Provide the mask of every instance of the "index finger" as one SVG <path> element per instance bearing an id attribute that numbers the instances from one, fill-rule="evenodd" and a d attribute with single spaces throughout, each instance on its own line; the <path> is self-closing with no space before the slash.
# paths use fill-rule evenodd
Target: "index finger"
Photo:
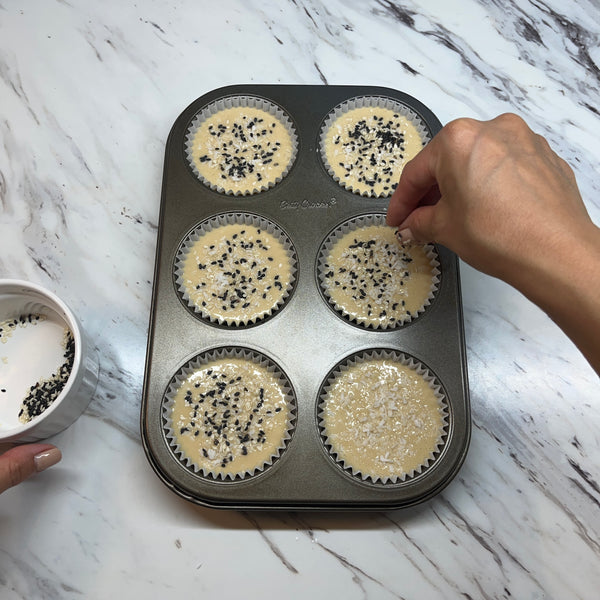
<path id="1" fill-rule="evenodd" d="M 438 139 L 436 135 L 417 155 L 404 166 L 399 182 L 390 200 L 386 220 L 388 225 L 395 226 L 400 225 L 406 218 L 419 204 L 427 194 L 437 183 L 435 171 L 438 149 Z"/>

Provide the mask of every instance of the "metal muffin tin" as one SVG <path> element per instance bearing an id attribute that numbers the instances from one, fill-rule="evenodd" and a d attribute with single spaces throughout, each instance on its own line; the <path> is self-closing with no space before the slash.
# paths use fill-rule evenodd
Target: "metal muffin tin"
<path id="1" fill-rule="evenodd" d="M 197 504 L 217 508 L 248 509 L 322 509 L 389 510 L 423 502 L 441 491 L 458 472 L 468 449 L 471 427 L 458 257 L 444 247 L 438 246 L 441 275 L 439 288 L 430 306 L 412 323 L 390 330 L 372 330 L 352 324 L 334 312 L 322 295 L 317 276 L 317 257 L 321 244 L 339 224 L 355 216 L 385 212 L 390 198 L 366 198 L 345 190 L 326 172 L 319 153 L 319 134 L 325 118 L 340 103 L 356 96 L 382 96 L 400 101 L 418 113 L 434 136 L 442 126 L 433 113 L 418 100 L 400 91 L 382 87 L 358 86 L 239 85 L 217 89 L 197 99 L 178 116 L 167 140 L 141 416 L 142 439 L 148 460 L 162 481 L 177 494 Z M 263 353 L 279 365 L 292 384 L 298 405 L 296 426 L 289 447 L 271 467 L 257 475 L 234 481 L 215 481 L 203 478 L 184 466 L 173 453 L 165 438 L 161 408 L 167 385 L 180 367 L 199 353 L 219 347 L 244 347 Z M 321 386 L 337 363 L 356 352 L 388 348 L 407 354 L 424 364 L 442 384 L 450 411 L 447 441 L 438 459 L 420 475 L 398 484 L 373 484 L 356 478 L 339 468 L 323 444 L 318 427 L 317 408 Z M 177 293 L 173 275 L 174 258 L 182 240 L 195 225 L 211 216 L 228 212 L 245 212 L 259 215 L 279 225 L 293 241 L 298 257 L 297 284 L 287 304 L 273 316 L 251 327 L 217 327 L 190 314 Z M 231 196 L 212 191 L 195 177 L 184 154 L 185 134 L 195 115 L 206 105 L 226 96 L 254 95 L 279 105 L 293 120 L 299 141 L 296 159 L 288 175 L 271 189 L 248 196 Z"/>

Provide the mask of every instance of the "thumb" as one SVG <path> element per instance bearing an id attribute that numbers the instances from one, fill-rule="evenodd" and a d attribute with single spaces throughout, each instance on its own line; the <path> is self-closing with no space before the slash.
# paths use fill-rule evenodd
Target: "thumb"
<path id="1" fill-rule="evenodd" d="M 20 483 L 35 473 L 42 471 L 60 461 L 62 456 L 60 450 L 54 446 L 49 444 L 28 444 L 26 445 L 16 446 L 3 453 L 0 457 L 0 493 Z"/>
<path id="2" fill-rule="evenodd" d="M 398 231 L 402 241 L 435 242 L 434 227 L 434 220 L 436 209 L 436 205 L 432 206 L 422 206 L 415 209 L 410 214 L 398 227 Z"/>

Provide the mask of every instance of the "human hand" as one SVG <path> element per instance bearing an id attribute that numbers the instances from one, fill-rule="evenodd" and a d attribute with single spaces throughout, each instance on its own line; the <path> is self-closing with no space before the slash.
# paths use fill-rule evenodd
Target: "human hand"
<path id="1" fill-rule="evenodd" d="M 600 286 L 600 229 L 591 221 L 579 192 L 573 172 L 566 162 L 552 151 L 547 141 L 535 133 L 517 115 L 507 114 L 486 122 L 461 118 L 446 125 L 420 153 L 406 165 L 388 207 L 387 223 L 398 228 L 402 239 L 441 243 L 474 267 L 511 284 L 546 311 L 575 343 L 600 375 L 600 296 L 596 293 Z"/>
<path id="2" fill-rule="evenodd" d="M 54 446 L 49 444 L 44 444 L 37 443 L 15 446 L 0 455 L 0 493 L 6 491 L 7 489 L 20 483 L 35 473 L 40 472 L 46 469 L 60 461 L 62 456 L 60 450 Z"/>
<path id="3" fill-rule="evenodd" d="M 506 114 L 486 122 L 469 119 L 459 119 L 450 123 L 405 167 L 388 209 L 388 224 L 397 226 L 405 239 L 411 237 L 419 241 L 438 242 L 452 250 L 475 268 L 513 283 L 517 268 L 523 261 L 573 237 L 578 237 L 594 227 L 584 206 L 572 171 L 566 162 L 553 152 L 545 139 L 531 131 L 524 121 L 516 115 Z"/>

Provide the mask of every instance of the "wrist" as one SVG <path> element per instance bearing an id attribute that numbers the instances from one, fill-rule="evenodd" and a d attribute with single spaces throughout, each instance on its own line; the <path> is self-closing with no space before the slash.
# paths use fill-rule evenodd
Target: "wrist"
<path id="1" fill-rule="evenodd" d="M 556 287 L 570 295 L 575 295 L 580 288 L 589 289 L 589 284 L 600 275 L 600 230 L 590 219 L 582 222 L 571 223 L 569 227 L 565 226 L 545 227 L 541 224 L 533 231 L 524 234 L 519 238 L 514 239 L 510 247 L 499 250 L 498 273 L 493 273 L 513 286 L 539 304 L 547 298 L 551 300 L 557 296 L 553 291 Z"/>
<path id="2" fill-rule="evenodd" d="M 564 232 L 556 237 L 551 244 L 541 245 L 539 250 L 523 256 L 517 269 L 507 281 L 515 287 L 547 313 L 564 332 L 572 339 L 596 370 L 600 374 L 600 275 L 600 229 L 590 222 L 583 227 L 578 228 L 576 233 Z"/>

